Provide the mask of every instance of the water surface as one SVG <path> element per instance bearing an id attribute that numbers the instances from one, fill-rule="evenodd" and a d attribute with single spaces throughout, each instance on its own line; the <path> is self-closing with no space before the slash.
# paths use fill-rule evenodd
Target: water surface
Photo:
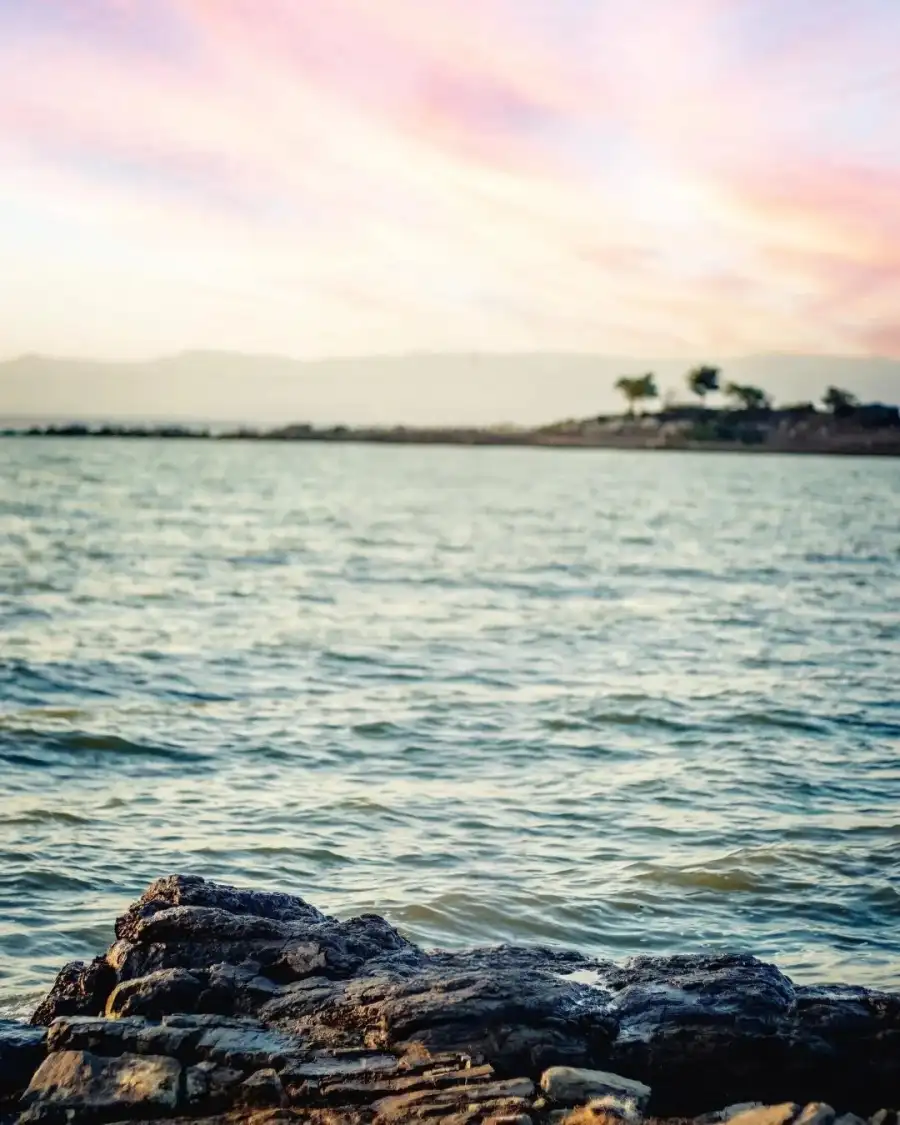
<path id="1" fill-rule="evenodd" d="M 665 453 L 4 438 L 0 443 L 0 1008 L 23 1010 L 65 960 L 92 955 L 110 941 L 112 919 L 153 877 L 175 870 L 300 893 L 331 913 L 379 910 L 417 941 L 448 946 L 505 940 L 563 943 L 603 955 L 738 947 L 775 960 L 798 978 L 900 985 L 900 463 L 893 461 Z"/>

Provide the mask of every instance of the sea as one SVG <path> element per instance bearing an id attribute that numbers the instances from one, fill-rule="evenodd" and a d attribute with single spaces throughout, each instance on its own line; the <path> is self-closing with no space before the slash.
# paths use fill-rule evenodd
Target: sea
<path id="1" fill-rule="evenodd" d="M 778 964 L 797 980 L 900 987 L 900 460 L 753 454 L 12 437 L 0 439 L 0 1014 L 25 1016 L 65 961 L 91 957 L 111 943 L 113 920 L 154 878 L 174 871 L 299 894 L 338 917 L 374 910 L 426 947 L 508 942 L 562 945 L 618 960 L 637 954 L 743 949 Z"/>

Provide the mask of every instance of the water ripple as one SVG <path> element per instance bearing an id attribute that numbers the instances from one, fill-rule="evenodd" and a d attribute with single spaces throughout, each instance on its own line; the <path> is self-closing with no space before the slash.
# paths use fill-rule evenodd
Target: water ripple
<path id="1" fill-rule="evenodd" d="M 3 438 L 0 568 L 0 1014 L 25 1012 L 63 961 L 91 955 L 109 939 L 111 918 L 151 879 L 172 869 L 302 893 L 332 913 L 381 910 L 414 939 L 433 945 L 529 940 L 564 943 L 601 956 L 707 948 L 742 948 L 779 961 L 798 978 L 900 985 L 900 702 L 900 587 L 899 464 L 886 461 L 629 453 L 130 442 L 42 443 Z"/>

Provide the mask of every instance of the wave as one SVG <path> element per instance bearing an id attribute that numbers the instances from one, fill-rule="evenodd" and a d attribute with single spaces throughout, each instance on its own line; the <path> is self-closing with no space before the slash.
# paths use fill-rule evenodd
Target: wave
<path id="1" fill-rule="evenodd" d="M 429 944 L 541 939 L 606 953 L 742 947 L 800 967 L 807 978 L 896 979 L 900 822 L 890 801 L 899 783 L 896 624 L 900 532 L 893 520 L 897 464 L 729 459 L 685 455 L 513 453 L 302 447 L 148 444 L 88 443 L 63 460 L 58 446 L 24 442 L 3 447 L 16 478 L 33 483 L 15 512 L 29 546 L 0 535 L 0 635 L 0 917 L 0 992 L 7 1004 L 72 956 L 88 955 L 104 941 L 86 936 L 166 870 L 192 870 L 227 882 L 294 888 L 320 906 L 389 911 Z"/>
<path id="2" fill-rule="evenodd" d="M 566 731 L 595 730 L 606 726 L 621 727 L 650 727 L 677 732 L 687 732 L 696 731 L 696 724 L 682 722 L 651 714 L 627 711 L 598 711 L 581 716 L 565 717 L 552 717 L 540 720 L 540 725 L 545 729 L 553 731 Z"/>
<path id="3" fill-rule="evenodd" d="M 9 1020 L 20 1023 L 28 1023 L 35 1009 L 43 998 L 45 992 L 33 992 L 22 995 L 14 994 L 0 999 L 0 1020 Z"/>
<path id="4" fill-rule="evenodd" d="M 0 762 L 27 768 L 37 768 L 59 764 L 60 759 L 76 760 L 92 757 L 112 757 L 156 759 L 162 761 L 192 763 L 203 760 L 205 755 L 179 747 L 157 743 L 140 742 L 116 735 L 83 731 L 50 731 L 27 727 L 6 726 L 0 730 Z"/>
<path id="5" fill-rule="evenodd" d="M 49 824 L 58 824 L 70 826 L 89 825 L 93 823 L 92 818 L 76 814 L 62 809 L 37 807 L 9 815 L 0 814 L 0 824 L 10 827 L 18 827 L 35 826 Z"/>

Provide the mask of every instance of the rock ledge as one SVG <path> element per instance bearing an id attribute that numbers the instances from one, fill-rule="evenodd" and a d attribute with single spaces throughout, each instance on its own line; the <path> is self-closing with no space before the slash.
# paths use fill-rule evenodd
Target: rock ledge
<path id="1" fill-rule="evenodd" d="M 422 951 L 374 914 L 342 921 L 324 915 L 297 896 L 231 888 L 188 875 L 160 878 L 116 921 L 114 944 L 92 962 L 65 965 L 28 1027 L 0 1022 L 0 1121 L 73 1125 L 139 1120 L 401 1125 L 407 1122 L 502 1123 L 582 1122 L 631 1123 L 658 1118 L 693 1118 L 698 1125 L 858 1125 L 900 1125 L 892 1106 L 900 1105 L 900 996 L 849 986 L 797 987 L 775 967 L 745 955 L 639 957 L 620 965 L 554 949 L 508 946 L 454 953 Z"/>

